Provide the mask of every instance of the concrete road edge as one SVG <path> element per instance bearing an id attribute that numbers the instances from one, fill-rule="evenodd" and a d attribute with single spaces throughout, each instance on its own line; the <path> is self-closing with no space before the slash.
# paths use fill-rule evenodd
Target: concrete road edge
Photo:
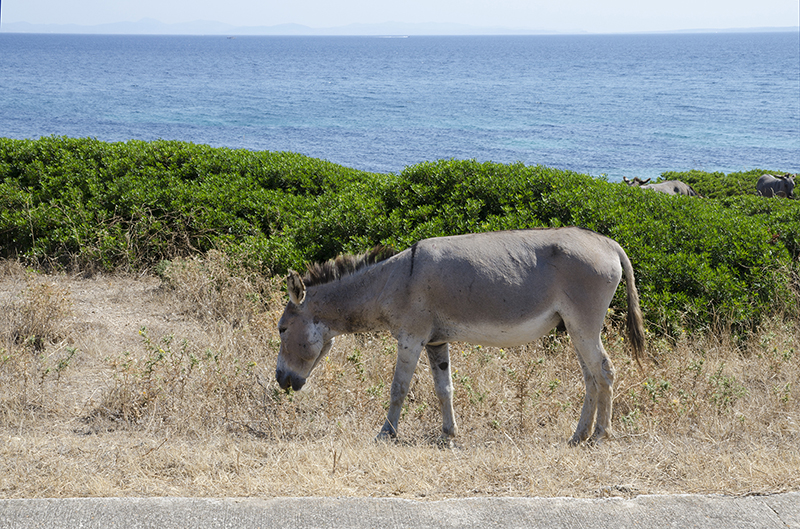
<path id="1" fill-rule="evenodd" d="M 290 527 L 294 529 L 375 528 L 397 528 L 431 529 L 473 527 L 490 528 L 543 528 L 604 527 L 625 528 L 642 527 L 800 529 L 800 491 L 773 495 L 733 497 L 717 495 L 649 495 L 632 498 L 585 499 L 565 498 L 474 498 L 432 501 L 379 498 L 343 498 L 321 497 L 297 498 L 112 498 L 16 499 L 0 500 L 0 527 L 7 529 L 59 528 L 112 529 L 234 528 L 241 529 Z"/>

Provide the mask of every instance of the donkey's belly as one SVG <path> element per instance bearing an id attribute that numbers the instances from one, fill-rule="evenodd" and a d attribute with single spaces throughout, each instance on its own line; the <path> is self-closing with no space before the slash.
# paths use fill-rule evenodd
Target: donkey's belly
<path id="1" fill-rule="evenodd" d="M 512 322 L 498 320 L 492 321 L 485 320 L 470 322 L 447 322 L 435 330 L 429 343 L 433 344 L 458 341 L 479 345 L 502 347 L 509 347 L 521 345 L 534 341 L 558 326 L 562 320 L 558 313 L 554 312 L 543 313 L 524 320 Z"/>

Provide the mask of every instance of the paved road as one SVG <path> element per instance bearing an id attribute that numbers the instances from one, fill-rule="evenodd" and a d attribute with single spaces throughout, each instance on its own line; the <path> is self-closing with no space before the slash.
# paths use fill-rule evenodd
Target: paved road
<path id="1" fill-rule="evenodd" d="M 391 528 L 433 529 L 470 527 L 489 528 L 656 528 L 747 528 L 770 529 L 800 528 L 800 492 L 766 496 L 735 497 L 694 495 L 642 496 L 630 499 L 510 498 L 483 498 L 425 502 L 396 499 L 345 498 L 208 499 L 188 498 L 101 498 L 0 500 L 0 529 L 126 528 L 184 529 L 189 528 L 271 528 L 312 529 L 352 528 L 356 529 Z"/>

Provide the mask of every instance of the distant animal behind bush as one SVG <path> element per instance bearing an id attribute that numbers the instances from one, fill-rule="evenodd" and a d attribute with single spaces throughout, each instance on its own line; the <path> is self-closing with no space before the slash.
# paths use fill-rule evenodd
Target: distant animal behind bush
<path id="1" fill-rule="evenodd" d="M 633 181 L 623 177 L 623 181 L 631 187 L 639 187 L 642 189 L 647 189 L 666 194 L 671 195 L 700 196 L 687 184 L 678 180 L 671 180 L 650 184 L 649 185 L 650 178 L 642 180 L 637 177 L 635 177 Z"/>
<path id="2" fill-rule="evenodd" d="M 777 175 L 763 174 L 758 180 L 756 186 L 757 194 L 761 196 L 770 197 L 794 198 L 793 192 L 795 184 L 793 175 L 788 173 L 781 175 Z"/>

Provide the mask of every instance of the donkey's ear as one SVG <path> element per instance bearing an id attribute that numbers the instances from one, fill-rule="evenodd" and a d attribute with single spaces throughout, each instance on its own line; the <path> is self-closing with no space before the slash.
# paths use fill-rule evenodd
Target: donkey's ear
<path id="1" fill-rule="evenodd" d="M 299 274 L 295 271 L 290 269 L 287 279 L 287 290 L 291 302 L 299 306 L 303 301 L 305 297 L 305 286 Z"/>

